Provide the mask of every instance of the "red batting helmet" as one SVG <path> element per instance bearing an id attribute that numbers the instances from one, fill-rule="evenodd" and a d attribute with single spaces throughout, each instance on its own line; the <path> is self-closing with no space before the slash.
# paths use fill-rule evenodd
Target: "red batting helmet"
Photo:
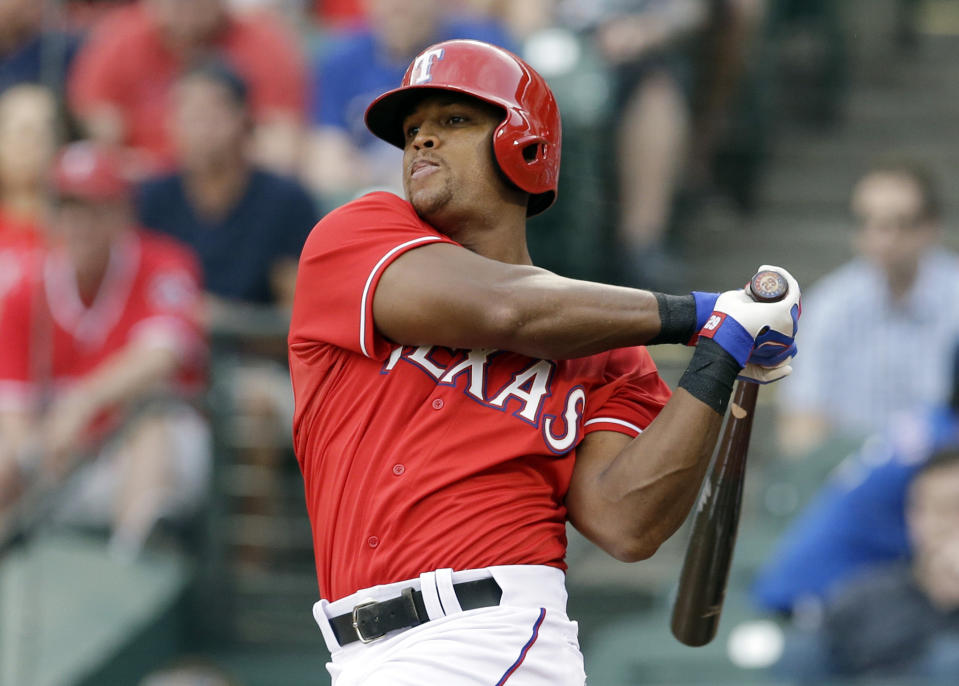
<path id="1" fill-rule="evenodd" d="M 557 191 L 561 146 L 561 120 L 555 99 L 545 80 L 519 57 L 504 49 L 475 40 L 450 40 L 430 46 L 415 58 L 406 72 L 400 87 L 385 93 L 372 102 L 366 112 L 366 125 L 376 136 L 400 148 L 405 147 L 401 123 L 411 105 L 424 89 L 442 90 L 466 94 L 504 109 L 504 118 L 493 134 L 493 148 L 495 159 L 506 177 L 522 190 L 531 194 L 527 210 L 529 216 L 542 212 L 554 202 Z"/>

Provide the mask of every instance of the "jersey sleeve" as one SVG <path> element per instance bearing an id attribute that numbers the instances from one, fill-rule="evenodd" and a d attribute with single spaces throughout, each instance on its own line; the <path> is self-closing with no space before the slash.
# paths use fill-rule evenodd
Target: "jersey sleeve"
<path id="1" fill-rule="evenodd" d="M 609 353 L 604 375 L 604 384 L 590 394 L 583 425 L 585 434 L 600 430 L 620 432 L 634 437 L 640 434 L 655 418 L 671 396 L 671 390 L 659 375 L 654 362 L 645 347 L 634 347 L 614 350 Z"/>
<path id="2" fill-rule="evenodd" d="M 300 259 L 290 332 L 290 345 L 325 343 L 376 359 L 385 359 L 393 345 L 375 330 L 372 309 L 373 295 L 383 273 L 394 260 L 411 249 L 438 242 L 456 244 L 421 221 L 407 202 L 390 193 L 380 192 L 367 195 L 330 213 L 310 233 Z"/>
<path id="3" fill-rule="evenodd" d="M 143 308 L 138 322 L 130 329 L 129 340 L 141 344 L 173 348 L 184 362 L 195 361 L 203 355 L 206 345 L 198 317 L 201 305 L 200 271 L 196 260 L 188 250 L 168 239 L 155 239 L 148 242 L 146 249 L 152 252 L 144 274 Z"/>

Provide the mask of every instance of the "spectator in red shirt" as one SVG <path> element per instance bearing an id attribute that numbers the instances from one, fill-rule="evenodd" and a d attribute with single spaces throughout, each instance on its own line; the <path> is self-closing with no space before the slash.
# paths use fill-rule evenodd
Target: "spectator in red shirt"
<path id="1" fill-rule="evenodd" d="M 357 24 L 365 18 L 365 9 L 363 5 L 363 0 L 314 0 L 315 15 L 324 25 L 339 26 Z"/>
<path id="2" fill-rule="evenodd" d="M 196 317 L 200 302 L 199 269 L 191 253 L 177 243 L 133 228 L 131 193 L 116 156 L 88 142 L 69 145 L 55 163 L 53 178 L 57 199 L 49 252 L 30 253 L 34 260 L 6 295 L 0 315 L 0 508 L 25 488 L 51 486 L 73 474 L 56 497 L 56 516 L 72 524 L 111 526 L 117 551 L 136 553 L 161 517 L 174 519 L 191 513 L 204 493 L 209 465 L 208 426 L 188 401 L 202 383 L 205 343 Z"/>
<path id="3" fill-rule="evenodd" d="M 171 87 L 178 76 L 195 62 L 216 55 L 231 63 L 250 85 L 252 107 L 255 120 L 255 157 L 270 167 L 285 171 L 293 170 L 298 162 L 299 138 L 305 104 L 305 77 L 302 59 L 296 47 L 296 39 L 273 17 L 265 12 L 237 15 L 229 13 L 225 0 L 144 0 L 136 5 L 121 8 L 108 15 L 92 33 L 77 58 L 68 86 L 70 99 L 88 134 L 96 140 L 141 148 L 151 152 L 162 166 L 171 164 L 172 147 L 167 128 Z"/>

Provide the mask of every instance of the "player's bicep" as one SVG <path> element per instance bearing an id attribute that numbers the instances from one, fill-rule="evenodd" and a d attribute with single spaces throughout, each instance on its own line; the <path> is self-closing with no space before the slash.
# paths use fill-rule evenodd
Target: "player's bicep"
<path id="1" fill-rule="evenodd" d="M 445 243 L 434 243 L 408 251 L 391 263 L 384 272 L 376 287 L 373 302 L 373 317 L 377 329 L 390 340 L 405 345 L 437 345 L 455 348 L 507 347 L 520 310 L 517 306 L 517 292 L 524 276 L 542 271 L 535 268 L 505 264 L 482 257 L 462 247 Z"/>

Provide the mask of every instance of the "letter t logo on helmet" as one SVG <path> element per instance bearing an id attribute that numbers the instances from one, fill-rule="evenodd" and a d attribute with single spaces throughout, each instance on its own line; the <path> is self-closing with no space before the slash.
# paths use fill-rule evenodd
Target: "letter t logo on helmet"
<path id="1" fill-rule="evenodd" d="M 419 85 L 427 83 L 431 80 L 431 71 L 434 60 L 442 59 L 444 52 L 442 49 L 429 49 L 415 58 L 410 68 L 410 73 L 409 80 L 411 85 Z"/>
<path id="2" fill-rule="evenodd" d="M 504 111 L 503 120 L 493 133 L 494 157 L 505 176 L 520 189 L 530 194 L 526 215 L 531 216 L 546 210 L 554 201 L 557 192 L 561 147 L 561 119 L 555 99 L 545 80 L 523 60 L 507 50 L 482 42 L 470 40 L 452 40 L 430 46 L 415 58 L 408 69 L 399 88 L 387 92 L 377 98 L 366 111 L 366 124 L 374 135 L 400 148 L 404 147 L 402 121 L 419 90 L 427 89 L 449 91 L 471 96 L 500 108 Z"/>

